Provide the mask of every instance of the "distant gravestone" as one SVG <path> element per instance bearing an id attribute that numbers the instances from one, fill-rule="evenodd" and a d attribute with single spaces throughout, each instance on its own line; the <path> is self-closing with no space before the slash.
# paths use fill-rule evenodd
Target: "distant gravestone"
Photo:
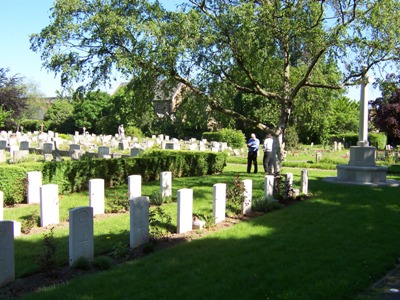
<path id="1" fill-rule="evenodd" d="M 54 147 L 53 143 L 49 142 L 45 143 L 43 145 L 43 154 L 52 154 L 53 149 Z"/>
<path id="2" fill-rule="evenodd" d="M 14 145 L 10 145 L 9 152 L 11 157 L 15 156 L 14 155 L 14 152 L 17 151 L 19 151 L 19 146 L 15 144 Z"/>
<path id="3" fill-rule="evenodd" d="M 110 151 L 110 147 L 103 146 L 99 146 L 98 149 L 98 157 L 101 158 L 108 158 L 104 156 L 110 156 L 111 158 L 110 153 L 111 153 Z"/>
<path id="4" fill-rule="evenodd" d="M 122 157 L 122 154 L 118 152 L 116 152 L 112 154 L 112 158 L 117 159 Z"/>
<path id="5" fill-rule="evenodd" d="M 72 266 L 78 259 L 82 257 L 92 261 L 94 257 L 94 237 L 93 214 L 93 207 L 79 207 L 70 210 L 69 215 L 69 265 Z"/>
<path id="6" fill-rule="evenodd" d="M 0 163 L 2 163 L 6 161 L 6 153 L 4 149 L 0 149 Z"/>
<path id="7" fill-rule="evenodd" d="M 15 276 L 14 248 L 14 231 L 13 227 L 14 223 L 11 221 L 0 221 L 0 287 L 2 287 L 15 280 Z"/>
<path id="8" fill-rule="evenodd" d="M 184 233 L 192 230 L 192 225 L 193 203 L 193 189 L 178 189 L 177 212 L 177 233 Z"/>
<path id="9" fill-rule="evenodd" d="M 93 214 L 96 215 L 100 215 L 104 214 L 104 179 L 92 179 L 90 180 L 89 181 L 89 206 L 93 208 Z"/>
<path id="10" fill-rule="evenodd" d="M 300 192 L 304 194 L 308 194 L 308 170 L 304 169 L 301 172 L 301 187 Z"/>
<path id="11" fill-rule="evenodd" d="M 7 147 L 7 141 L 5 140 L 0 140 L 0 149 L 6 149 Z"/>
<path id="12" fill-rule="evenodd" d="M 29 150 L 30 144 L 28 141 L 21 141 L 20 144 L 20 150 Z"/>
<path id="13" fill-rule="evenodd" d="M 163 171 L 165 172 L 161 172 L 160 177 L 160 192 L 163 198 L 164 197 L 171 197 L 172 195 L 172 172 L 168 171 Z"/>
<path id="14" fill-rule="evenodd" d="M 222 183 L 218 183 L 213 185 L 213 215 L 215 222 L 216 224 L 225 220 L 226 208 L 226 184 Z"/>
<path id="15" fill-rule="evenodd" d="M 141 175 L 132 175 L 128 176 L 128 189 L 129 199 L 131 199 L 135 197 L 139 197 L 142 196 L 142 179 Z"/>
<path id="16" fill-rule="evenodd" d="M 316 163 L 320 162 L 320 161 L 322 158 L 322 152 L 316 152 Z"/>
<path id="17" fill-rule="evenodd" d="M 42 185 L 42 173 L 39 171 L 30 171 L 32 172 L 27 172 L 27 203 L 30 204 L 40 203 L 40 188 Z"/>
<path id="18" fill-rule="evenodd" d="M 273 199 L 274 180 L 274 176 L 272 175 L 267 175 L 266 177 L 265 175 L 264 190 L 264 195 L 266 199 L 271 200 Z"/>
<path id="19" fill-rule="evenodd" d="M 43 227 L 47 226 L 51 224 L 59 224 L 59 212 L 58 189 L 58 184 L 47 184 L 40 187 L 40 226 Z"/>
<path id="20" fill-rule="evenodd" d="M 4 218 L 4 195 L 3 191 L 0 191 L 0 220 L 1 222 Z"/>
<path id="21" fill-rule="evenodd" d="M 69 155 L 71 156 L 74 152 L 75 150 L 79 150 L 79 151 L 81 150 L 81 146 L 78 144 L 71 144 L 69 147 Z"/>
<path id="22" fill-rule="evenodd" d="M 242 207 L 242 213 L 245 215 L 247 215 L 251 213 L 252 197 L 252 180 L 246 179 L 248 180 L 243 180 L 244 187 L 245 191 L 243 197 L 244 195 L 244 199 Z"/>
<path id="23" fill-rule="evenodd" d="M 136 248 L 141 245 L 147 243 L 149 240 L 149 198 L 145 196 L 137 197 L 130 200 L 130 248 Z"/>
<path id="24" fill-rule="evenodd" d="M 19 162 L 27 160 L 29 157 L 29 150 L 16 150 L 18 151 L 13 151 L 13 161 L 15 162 Z"/>
<path id="25" fill-rule="evenodd" d="M 134 147 L 135 148 L 131 148 L 130 151 L 130 156 L 132 156 L 133 157 L 139 155 L 142 151 L 143 153 L 143 149 L 138 148 Z"/>
<path id="26" fill-rule="evenodd" d="M 119 141 L 118 145 L 118 149 L 121 150 L 125 150 L 129 148 L 129 144 L 127 140 L 122 140 L 120 141 Z"/>

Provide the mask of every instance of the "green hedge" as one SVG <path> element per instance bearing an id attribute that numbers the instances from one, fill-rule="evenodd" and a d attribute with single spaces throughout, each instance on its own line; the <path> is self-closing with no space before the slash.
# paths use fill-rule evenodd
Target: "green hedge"
<path id="1" fill-rule="evenodd" d="M 166 171 L 171 171 L 174 177 L 200 176 L 213 174 L 222 172 L 226 165 L 227 153 L 203 152 L 175 151 L 152 150 L 143 154 L 142 156 L 117 159 L 84 159 L 76 161 L 50 162 L 41 164 L 37 163 L 26 164 L 25 166 L 9 165 L 0 166 L 0 188 L 4 193 L 4 200 L 5 204 L 10 205 L 23 202 L 26 196 L 26 173 L 30 171 L 42 171 L 43 177 L 43 184 L 51 183 L 58 184 L 60 193 L 65 193 L 76 192 L 88 189 L 88 184 L 90 179 L 101 178 L 105 180 L 105 187 L 110 187 L 122 185 L 127 183 L 127 176 L 136 174 L 141 175 L 143 182 L 158 180 L 161 172 Z"/>
<path id="2" fill-rule="evenodd" d="M 385 134 L 383 133 L 369 133 L 368 136 L 368 140 L 370 145 L 375 147 L 379 150 L 384 150 L 387 142 L 387 138 Z M 346 144 L 350 146 L 356 146 L 358 141 L 358 134 L 350 133 L 346 134 L 340 134 L 332 136 L 331 137 L 332 140 L 339 140 L 344 141 L 345 146 Z"/>
<path id="3" fill-rule="evenodd" d="M 242 131 L 233 129 L 229 129 L 225 128 L 217 132 L 205 132 L 202 134 L 202 138 L 209 140 L 207 141 L 227 142 L 227 144 L 231 147 L 235 149 L 239 149 L 243 147 L 245 147 L 246 141 L 245 135 L 244 135 Z"/>

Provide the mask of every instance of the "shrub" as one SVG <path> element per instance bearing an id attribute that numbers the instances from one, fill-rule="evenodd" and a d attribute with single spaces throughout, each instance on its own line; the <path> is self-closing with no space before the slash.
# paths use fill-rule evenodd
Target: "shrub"
<path id="1" fill-rule="evenodd" d="M 42 243 L 42 249 L 36 260 L 41 270 L 51 274 L 55 269 L 57 266 L 57 254 L 56 256 L 58 245 L 54 236 L 54 227 L 52 227 L 49 232 L 44 234 L 44 237 Z"/>
<path id="2" fill-rule="evenodd" d="M 172 220 L 171 216 L 167 213 L 160 207 L 156 207 L 155 209 L 151 209 L 149 213 L 150 236 L 152 241 L 154 241 L 157 239 L 161 238 L 165 238 L 172 230 Z"/>
<path id="3" fill-rule="evenodd" d="M 94 259 L 93 264 L 94 267 L 99 270 L 107 270 L 111 268 L 113 266 L 113 262 L 111 258 L 107 256 L 99 256 Z"/>
<path id="4" fill-rule="evenodd" d="M 110 200 L 107 201 L 106 212 L 109 213 L 122 213 L 128 211 L 129 211 L 129 202 L 127 199 L 129 198 L 127 194 L 126 197 L 122 197 L 116 192 L 115 192 L 114 196 L 115 197 Z"/>
<path id="5" fill-rule="evenodd" d="M 149 197 L 150 203 L 157 206 L 161 206 L 165 201 L 165 196 L 164 198 L 161 192 L 155 192 Z"/>
<path id="6" fill-rule="evenodd" d="M 88 258 L 84 257 L 80 257 L 73 263 L 72 268 L 77 269 L 85 270 L 89 270 L 90 268 L 90 262 Z"/>
<path id="7" fill-rule="evenodd" d="M 143 137 L 143 133 L 142 133 L 141 129 L 133 126 L 127 126 L 125 129 L 125 135 L 128 136 L 133 136 L 139 138 Z"/>
<path id="8" fill-rule="evenodd" d="M 296 149 L 298 146 L 299 142 L 299 138 L 297 133 L 295 127 L 291 126 L 289 127 L 287 127 L 285 131 L 285 145 L 287 149 L 287 150 Z"/>
<path id="9" fill-rule="evenodd" d="M 244 184 L 243 182 L 239 180 L 239 174 L 236 174 L 234 180 L 232 188 L 228 187 L 227 186 L 226 199 L 226 204 L 227 210 L 228 210 L 235 215 L 239 215 L 241 213 L 242 209 L 242 205 L 244 201 L 244 195 L 245 189 Z"/>
<path id="10" fill-rule="evenodd" d="M 39 216 L 37 212 L 32 213 L 32 214 L 25 217 L 24 218 L 21 224 L 21 232 L 25 234 L 29 234 L 29 233 L 32 229 L 34 227 L 39 225 Z"/>
<path id="11" fill-rule="evenodd" d="M 387 140 L 386 134 L 384 133 L 370 133 L 368 136 L 368 138 L 370 145 L 375 147 L 380 150 L 384 150 L 386 146 Z"/>
<path id="12" fill-rule="evenodd" d="M 209 141 L 226 142 L 231 148 L 239 149 L 244 147 L 246 142 L 245 137 L 245 136 L 241 130 L 238 130 L 225 128 L 217 132 L 204 132 L 201 136 Z"/>
<path id="13" fill-rule="evenodd" d="M 253 200 L 252 205 L 252 209 L 255 211 L 264 212 L 268 212 L 280 209 L 284 206 L 283 205 L 277 201 L 275 201 L 271 199 L 264 197 L 260 197 L 262 198 L 257 198 Z"/>

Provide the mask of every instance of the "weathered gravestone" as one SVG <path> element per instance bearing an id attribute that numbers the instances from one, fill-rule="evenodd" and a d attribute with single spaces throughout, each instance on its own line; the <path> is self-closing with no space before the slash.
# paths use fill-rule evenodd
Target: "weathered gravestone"
<path id="1" fill-rule="evenodd" d="M 148 242 L 149 240 L 149 208 L 150 204 L 149 202 L 149 198 L 145 196 L 137 197 L 130 200 L 130 248 L 135 248 L 139 246 Z"/>
<path id="2" fill-rule="evenodd" d="M 40 227 L 44 227 L 51 224 L 59 224 L 59 212 L 58 189 L 58 184 L 47 184 L 40 187 Z"/>
<path id="3" fill-rule="evenodd" d="M 94 244 L 93 207 L 79 207 L 70 210 L 69 215 L 69 265 L 72 266 L 78 259 L 82 257 L 92 261 L 94 257 Z"/>
<path id="4" fill-rule="evenodd" d="M 192 230 L 192 225 L 193 203 L 193 189 L 178 189 L 177 212 L 177 233 L 184 233 Z"/>
<path id="5" fill-rule="evenodd" d="M 304 169 L 301 172 L 301 187 L 300 192 L 304 194 L 308 194 L 308 170 Z"/>
<path id="6" fill-rule="evenodd" d="M 96 215 L 100 215 L 104 214 L 104 179 L 92 179 L 90 180 L 89 181 L 89 206 L 93 208 L 93 214 Z"/>
<path id="7" fill-rule="evenodd" d="M 101 158 L 107 158 L 108 156 L 112 157 L 110 155 L 111 151 L 110 153 L 110 148 L 105 146 L 99 146 L 98 149 L 98 157 Z"/>
<path id="8" fill-rule="evenodd" d="M 0 140 L 0 149 L 6 149 L 7 147 L 7 141 L 5 140 Z"/>
<path id="9" fill-rule="evenodd" d="M 52 152 L 54 148 L 54 147 L 53 143 L 49 142 L 45 143 L 43 145 L 43 154 L 52 154 Z"/>
<path id="10" fill-rule="evenodd" d="M 245 189 L 244 194 L 244 199 L 242 207 L 242 213 L 245 215 L 247 215 L 251 213 L 252 197 L 252 180 L 246 179 L 248 180 L 243 180 L 244 188 Z"/>
<path id="11" fill-rule="evenodd" d="M 17 151 L 13 151 L 13 161 L 16 162 L 20 162 L 28 159 L 29 155 L 29 150 L 15 150 Z"/>
<path id="12" fill-rule="evenodd" d="M 14 250 L 14 236 L 13 221 L 0 221 L 0 287 L 2 287 L 15 280 L 15 276 Z"/>
<path id="13" fill-rule="evenodd" d="M 4 149 L 0 149 L 0 163 L 2 163 L 6 161 L 6 153 Z"/>
<path id="14" fill-rule="evenodd" d="M 165 172 L 161 172 L 160 177 L 160 192 L 163 198 L 164 197 L 171 197 L 172 195 L 172 172 L 168 171 L 163 171 Z"/>
<path id="15" fill-rule="evenodd" d="M 264 188 L 264 195 L 266 199 L 271 200 L 273 199 L 274 180 L 274 176 L 272 175 L 267 175 L 266 177 L 265 175 Z"/>
<path id="16" fill-rule="evenodd" d="M 218 183 L 213 185 L 213 216 L 216 224 L 225 220 L 226 204 L 226 184 L 222 183 Z"/>
<path id="17" fill-rule="evenodd" d="M 132 175 L 128 176 L 128 189 L 129 199 L 131 199 L 135 197 L 139 197 L 142 196 L 142 179 L 141 175 Z"/>
<path id="18" fill-rule="evenodd" d="M 30 143 L 27 141 L 21 141 L 20 144 L 20 150 L 29 150 Z"/>
<path id="19" fill-rule="evenodd" d="M 39 171 L 30 171 L 32 172 L 27 172 L 27 203 L 29 204 L 40 203 L 40 188 L 42 185 L 42 173 Z"/>
<path id="20" fill-rule="evenodd" d="M 130 156 L 133 156 L 131 157 L 139 155 L 142 151 L 143 153 L 143 149 L 138 148 L 134 147 L 135 148 L 131 148 L 130 151 Z"/>

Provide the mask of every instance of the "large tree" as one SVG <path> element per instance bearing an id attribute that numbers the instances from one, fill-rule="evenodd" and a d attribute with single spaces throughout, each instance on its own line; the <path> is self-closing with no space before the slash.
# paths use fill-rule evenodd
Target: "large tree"
<path id="1" fill-rule="evenodd" d="M 91 79 L 89 85 L 95 85 L 114 76 L 115 69 L 127 75 L 139 78 L 150 72 L 160 78 L 169 78 L 183 83 L 199 96 L 213 110 L 230 116 L 255 129 L 273 132 L 279 142 L 278 160 L 284 148 L 284 132 L 290 121 L 296 99 L 304 88 L 331 89 L 340 89 L 358 82 L 363 73 L 363 65 L 367 71 L 376 65 L 387 62 L 397 62 L 399 55 L 400 21 L 399 0 L 341 0 L 335 1 L 295 0 L 190 0 L 176 12 L 165 11 L 158 1 L 134 0 L 56 0 L 52 9 L 50 25 L 31 37 L 32 49 L 41 52 L 44 65 L 51 70 L 61 73 L 62 82 L 66 84 L 72 80 Z M 328 76 L 320 76 L 328 59 L 333 61 L 344 70 L 339 81 L 333 80 Z M 238 112 L 234 109 L 233 100 L 239 92 L 256 97 L 247 97 L 248 103 L 254 101 L 247 111 Z M 265 114 L 248 114 L 249 111 L 263 111 L 271 106 L 278 109 L 277 119 L 271 120 L 265 119 Z"/>

